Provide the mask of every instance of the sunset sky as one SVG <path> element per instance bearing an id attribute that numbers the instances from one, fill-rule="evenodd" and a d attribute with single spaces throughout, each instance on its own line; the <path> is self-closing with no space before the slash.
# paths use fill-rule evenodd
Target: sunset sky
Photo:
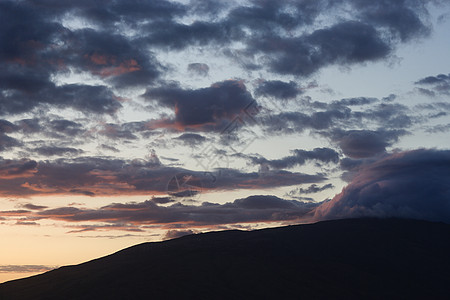
<path id="1" fill-rule="evenodd" d="M 162 240 L 187 234 L 215 230 L 238 229 L 246 230 L 340 218 L 367 216 L 401 217 L 450 222 L 450 21 L 450 0 L 286 0 L 222 1 L 204 0 L 166 1 L 162 0 L 82 1 L 37 0 L 21 1 L 0 0 L 0 238 L 0 282 L 41 272 L 59 266 L 84 262 L 141 242 Z"/>

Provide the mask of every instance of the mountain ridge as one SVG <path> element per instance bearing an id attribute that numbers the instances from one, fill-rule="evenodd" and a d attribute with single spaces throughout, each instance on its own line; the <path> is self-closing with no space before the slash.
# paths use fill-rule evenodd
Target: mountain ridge
<path id="1" fill-rule="evenodd" d="M 166 241 L 145 243 L 129 247 L 113 254 L 77 265 L 63 267 L 41 274 L 0 284 L 0 299 L 138 299 L 142 298 L 169 299 L 291 299 L 409 299 L 425 298 L 446 299 L 450 280 L 450 240 L 450 224 L 404 219 L 372 219 L 346 219 L 249 231 L 230 230 L 190 235 Z"/>

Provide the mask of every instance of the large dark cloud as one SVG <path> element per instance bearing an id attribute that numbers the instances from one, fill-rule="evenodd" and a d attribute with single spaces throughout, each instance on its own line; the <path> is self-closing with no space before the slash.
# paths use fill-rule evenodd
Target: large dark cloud
<path id="1" fill-rule="evenodd" d="M 428 35 L 429 27 L 426 20 L 427 10 L 422 1 L 398 1 L 394 3 L 387 1 L 356 1 L 310 1 L 288 2 L 254 1 L 254 6 L 242 8 L 236 8 L 230 15 L 232 20 L 252 29 L 251 35 L 248 39 L 248 50 L 252 53 L 263 54 L 265 59 L 269 61 L 269 67 L 275 73 L 307 76 L 326 66 L 334 64 L 341 64 L 348 65 L 378 60 L 389 56 L 395 47 L 398 40 L 404 42 L 413 38 Z M 323 27 L 306 34 L 302 34 L 292 37 L 292 30 L 303 24 L 312 24 L 319 15 L 342 9 L 348 7 L 354 18 L 350 20 L 343 19 L 327 27 Z M 284 36 L 278 33 L 282 29 L 289 33 Z"/>
<path id="2" fill-rule="evenodd" d="M 374 28 L 366 24 L 354 21 L 338 24 L 332 27 L 318 30 L 309 36 L 302 38 L 281 39 L 277 37 L 254 41 L 252 46 L 254 51 L 261 51 L 270 55 L 270 67 L 272 71 L 282 74 L 292 74 L 304 76 L 308 76 L 323 67 L 332 64 L 348 64 L 359 63 L 372 60 L 377 60 L 386 57 L 390 51 L 390 46 L 381 39 Z"/>
<path id="3" fill-rule="evenodd" d="M 182 50 L 188 47 L 220 47 L 224 53 L 232 53 L 238 62 L 249 61 L 240 65 L 249 69 L 265 69 L 276 73 L 308 76 L 329 65 L 349 65 L 387 58 L 399 42 L 406 42 L 416 37 L 426 36 L 430 30 L 427 21 L 429 1 L 374 1 L 360 0 L 338 1 L 251 1 L 245 5 L 238 3 L 221 4 L 210 1 L 194 1 L 188 5 L 162 0 L 145 2 L 139 1 L 81 1 L 66 3 L 50 0 L 38 1 L 1 1 L 0 16 L 2 23 L 0 30 L 0 114 L 15 114 L 29 112 L 43 105 L 60 108 L 71 108 L 88 113 L 115 114 L 122 106 L 114 92 L 123 88 L 148 86 L 165 75 L 168 68 L 158 61 L 156 53 L 162 48 L 169 51 Z M 295 97 L 294 86 L 281 86 L 281 82 L 271 81 L 259 88 L 259 94 L 287 98 Z M 104 83 L 90 85 L 80 82 L 69 84 L 56 84 L 57 79 L 71 72 L 86 72 Z M 321 23 L 322 17 L 349 10 L 352 14 L 345 18 L 331 18 L 329 23 Z M 206 64 L 190 64 L 192 70 L 202 75 L 207 74 Z M 188 124 L 198 124 L 195 118 L 190 119 L 185 115 L 178 115 L 179 121 Z M 86 27 L 80 28 L 67 22 L 70 15 Z M 209 93 L 204 89 L 190 95 L 191 99 L 201 98 L 201 93 Z M 212 116 L 206 113 L 198 122 L 208 121 Z M 190 94 L 188 90 L 179 88 L 185 95 Z M 236 48 L 236 43 L 242 45 L 242 49 Z M 215 108 L 203 108 L 215 112 Z"/>
<path id="4" fill-rule="evenodd" d="M 197 89 L 184 89 L 176 85 L 148 89 L 144 95 L 147 100 L 158 100 L 161 105 L 166 106 L 173 109 L 175 113 L 174 125 L 184 127 L 194 127 L 204 125 L 210 125 L 212 126 L 222 124 L 221 121 L 226 120 L 230 121 L 239 114 L 250 104 L 255 101 L 242 82 L 234 80 L 230 80 L 216 83 L 207 88 Z"/>
<path id="5" fill-rule="evenodd" d="M 406 152 L 395 153 L 389 156 L 359 166 L 358 172 L 349 185 L 344 188 L 341 193 L 335 196 L 331 201 L 324 203 L 316 209 L 315 214 L 316 219 L 330 219 L 356 217 L 396 217 L 420 219 L 436 221 L 450 222 L 450 176 L 450 150 L 428 150 L 422 149 Z"/>

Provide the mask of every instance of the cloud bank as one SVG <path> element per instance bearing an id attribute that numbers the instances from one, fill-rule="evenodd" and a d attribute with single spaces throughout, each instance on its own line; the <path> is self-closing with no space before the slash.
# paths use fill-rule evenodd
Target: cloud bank
<path id="1" fill-rule="evenodd" d="M 344 188 L 342 192 L 334 197 L 331 201 L 322 204 L 315 211 L 315 218 L 319 220 L 330 219 L 366 217 L 394 217 L 420 219 L 432 221 L 439 221 L 450 223 L 450 150 L 429 150 L 421 149 L 417 150 L 397 153 L 389 155 L 378 160 L 357 166 L 355 171 L 357 172 L 350 184 Z"/>

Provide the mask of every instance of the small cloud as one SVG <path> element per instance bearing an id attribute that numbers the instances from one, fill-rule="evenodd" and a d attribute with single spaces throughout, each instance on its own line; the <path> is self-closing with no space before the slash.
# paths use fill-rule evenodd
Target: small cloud
<path id="1" fill-rule="evenodd" d="M 27 209 L 30 210 L 40 210 L 48 208 L 47 206 L 36 205 L 29 203 L 22 205 L 22 207 Z"/>
<path id="2" fill-rule="evenodd" d="M 34 273 L 50 271 L 51 270 L 57 268 L 56 266 L 36 265 L 0 265 L 0 273 Z"/>
<path id="3" fill-rule="evenodd" d="M 188 229 L 190 230 L 168 230 L 165 235 L 164 234 L 163 240 L 168 240 L 177 238 L 188 235 L 196 234 L 196 232 L 192 230 Z"/>
<path id="4" fill-rule="evenodd" d="M 201 63 L 192 63 L 188 65 L 188 71 L 191 73 L 196 74 L 196 75 L 205 77 L 208 76 L 209 72 L 209 67 L 207 64 Z"/>

